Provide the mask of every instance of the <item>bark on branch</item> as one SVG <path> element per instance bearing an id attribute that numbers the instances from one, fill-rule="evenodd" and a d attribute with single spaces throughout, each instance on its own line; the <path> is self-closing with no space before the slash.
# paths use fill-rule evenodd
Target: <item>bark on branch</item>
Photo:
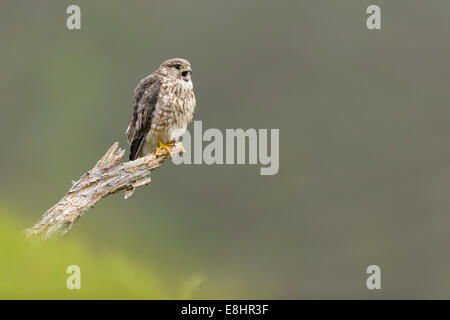
<path id="1" fill-rule="evenodd" d="M 170 155 L 165 149 L 157 156 L 153 153 L 144 157 L 131 161 L 125 163 L 121 163 L 125 150 L 118 148 L 118 144 L 116 141 L 91 170 L 86 173 L 76 182 L 74 182 L 71 188 L 65 196 L 56 204 L 46 212 L 34 226 L 24 231 L 26 238 L 36 238 L 47 239 L 61 237 L 67 234 L 75 223 L 87 210 L 91 208 L 101 199 L 122 190 L 129 194 L 136 188 L 140 186 L 149 184 L 151 180 L 150 173 L 161 165 Z M 178 154 L 182 148 L 181 142 L 177 142 L 174 146 L 170 148 L 173 155 Z"/>

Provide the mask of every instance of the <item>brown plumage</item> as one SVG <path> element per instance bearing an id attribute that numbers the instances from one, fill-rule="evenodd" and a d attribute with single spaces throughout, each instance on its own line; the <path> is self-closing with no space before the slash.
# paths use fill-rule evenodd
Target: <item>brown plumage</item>
<path id="1" fill-rule="evenodd" d="M 191 78 L 192 69 L 188 60 L 176 58 L 165 61 L 160 65 L 159 69 L 149 75 L 140 81 L 133 94 L 133 111 L 132 118 L 127 130 L 128 136 L 128 141 L 131 145 L 129 160 L 133 160 L 146 155 L 154 151 L 159 144 L 165 145 L 175 141 L 183 134 L 192 118 L 196 103 Z"/>

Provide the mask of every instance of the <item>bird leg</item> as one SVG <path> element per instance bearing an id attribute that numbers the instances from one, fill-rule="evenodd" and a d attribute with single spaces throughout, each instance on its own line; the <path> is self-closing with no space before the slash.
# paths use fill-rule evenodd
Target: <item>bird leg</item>
<path id="1" fill-rule="evenodd" d="M 162 143 L 159 139 L 158 142 L 159 146 L 158 149 L 156 151 L 155 155 L 159 155 L 159 153 L 162 149 L 166 149 L 171 157 L 172 157 L 172 155 L 171 151 L 169 147 L 173 147 L 175 143 L 176 142 L 172 141 L 166 144 Z"/>
<path id="2" fill-rule="evenodd" d="M 167 144 L 162 143 L 159 139 L 158 142 L 159 146 L 155 153 L 155 155 L 159 155 L 159 153 L 162 149 L 166 149 L 171 157 L 172 157 L 172 155 L 171 151 L 169 147 L 173 147 L 175 145 L 175 141 L 168 142 Z M 185 151 L 184 147 L 181 144 L 181 152 L 184 153 Z"/>

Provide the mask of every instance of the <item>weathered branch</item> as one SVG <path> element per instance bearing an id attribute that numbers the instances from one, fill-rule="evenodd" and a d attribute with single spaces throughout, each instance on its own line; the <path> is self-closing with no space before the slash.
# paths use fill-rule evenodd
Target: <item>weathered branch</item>
<path id="1" fill-rule="evenodd" d="M 91 170 L 86 173 L 78 180 L 61 200 L 46 212 L 34 226 L 24 231 L 27 238 L 39 238 L 46 239 L 64 236 L 69 232 L 73 225 L 87 210 L 91 208 L 101 199 L 122 190 L 131 195 L 133 189 L 140 186 L 149 184 L 151 180 L 150 175 L 151 171 L 159 167 L 170 155 L 165 149 L 157 156 L 153 153 L 144 157 L 131 161 L 125 163 L 121 163 L 125 151 L 118 148 L 118 144 L 116 141 Z M 180 152 L 182 148 L 182 144 L 178 142 L 172 147 L 170 147 L 172 154 L 176 154 Z"/>

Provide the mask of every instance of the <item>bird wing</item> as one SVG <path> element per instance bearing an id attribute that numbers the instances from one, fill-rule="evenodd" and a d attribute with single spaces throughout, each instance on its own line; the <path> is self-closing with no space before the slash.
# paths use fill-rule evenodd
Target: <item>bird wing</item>
<path id="1" fill-rule="evenodd" d="M 160 76 L 155 72 L 140 81 L 133 94 L 133 112 L 132 119 L 127 129 L 128 137 L 128 141 L 131 145 L 129 160 L 135 160 L 138 156 L 140 150 L 144 139 L 151 127 L 152 115 L 157 102 L 161 81 Z"/>

